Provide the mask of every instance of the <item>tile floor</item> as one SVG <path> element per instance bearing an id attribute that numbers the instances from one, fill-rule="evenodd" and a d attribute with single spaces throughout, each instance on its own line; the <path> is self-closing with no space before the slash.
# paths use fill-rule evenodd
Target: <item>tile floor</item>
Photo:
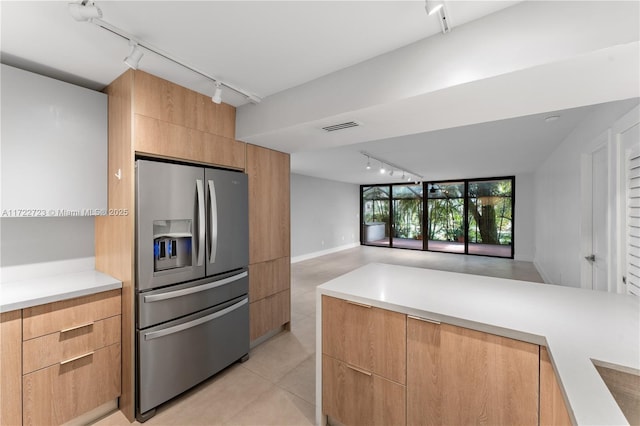
<path id="1" fill-rule="evenodd" d="M 249 360 L 242 364 L 236 364 L 161 407 L 153 418 L 147 421 L 144 425 L 312 425 L 315 417 L 315 288 L 321 284 L 367 263 L 379 262 L 530 281 L 543 282 L 532 263 L 495 258 L 361 246 L 351 249 L 293 264 L 292 271 L 291 295 L 292 299 L 291 330 L 282 332 L 251 350 Z M 95 426 L 128 425 L 126 418 L 118 411 L 98 421 Z"/>

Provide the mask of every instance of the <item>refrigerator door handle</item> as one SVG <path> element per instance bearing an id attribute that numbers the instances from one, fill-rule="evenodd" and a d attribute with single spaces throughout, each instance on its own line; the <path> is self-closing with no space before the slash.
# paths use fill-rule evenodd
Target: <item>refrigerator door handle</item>
<path id="1" fill-rule="evenodd" d="M 215 263 L 216 256 L 217 252 L 218 230 L 218 223 L 217 202 L 215 184 L 213 180 L 208 180 L 208 184 L 210 204 L 210 232 L 209 236 L 210 240 L 209 255 L 209 263 Z"/>
<path id="2" fill-rule="evenodd" d="M 184 296 L 195 293 L 201 292 L 222 286 L 249 276 L 247 271 L 242 272 L 242 273 L 203 285 L 159 294 L 151 295 L 146 295 L 143 299 L 144 303 L 148 303 L 166 300 Z"/>
<path id="3" fill-rule="evenodd" d="M 144 333 L 144 340 L 150 340 L 183 331 L 205 323 L 221 317 L 239 308 L 248 303 L 248 298 L 245 298 L 235 304 L 209 315 L 186 323 L 171 327 L 165 329 L 147 333 Z"/>
<path id="4" fill-rule="evenodd" d="M 196 183 L 197 194 L 198 214 L 198 243 L 197 266 L 201 266 L 203 263 L 205 252 L 205 238 L 206 228 L 205 223 L 206 217 L 205 210 L 204 193 L 203 180 L 197 178 Z"/>

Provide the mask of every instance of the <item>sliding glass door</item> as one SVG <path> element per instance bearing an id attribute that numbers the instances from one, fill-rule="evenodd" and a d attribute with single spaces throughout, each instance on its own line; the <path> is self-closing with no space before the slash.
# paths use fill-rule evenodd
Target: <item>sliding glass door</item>
<path id="1" fill-rule="evenodd" d="M 468 249 L 468 254 L 474 254 L 504 257 L 513 257 L 512 237 L 513 225 L 513 179 L 503 179 L 501 180 L 481 180 L 469 182 L 467 195 L 468 203 L 469 242 Z"/>
<path id="2" fill-rule="evenodd" d="M 392 247 L 415 249 L 423 250 L 423 232 L 422 228 L 423 208 L 423 188 L 422 184 L 392 185 L 393 236 Z"/>
<path id="3" fill-rule="evenodd" d="M 465 186 L 464 182 L 443 182 L 441 183 L 432 183 L 428 184 L 428 215 L 427 221 L 428 231 L 427 250 L 457 253 L 465 253 Z"/>
<path id="4" fill-rule="evenodd" d="M 389 222 L 390 214 L 390 186 L 386 185 L 384 186 L 367 186 L 361 187 L 362 218 L 361 243 L 368 245 L 390 246 L 390 226 Z"/>

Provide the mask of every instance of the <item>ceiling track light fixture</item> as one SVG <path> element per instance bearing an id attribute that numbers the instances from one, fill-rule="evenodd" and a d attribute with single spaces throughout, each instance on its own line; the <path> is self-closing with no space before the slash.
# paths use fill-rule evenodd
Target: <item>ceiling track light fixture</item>
<path id="1" fill-rule="evenodd" d="M 215 83 L 215 88 L 214 93 L 212 97 L 212 102 L 219 104 L 222 102 L 222 85 L 219 81 Z"/>
<path id="2" fill-rule="evenodd" d="M 134 41 L 130 40 L 130 44 L 132 47 L 130 54 L 124 59 L 124 63 L 132 69 L 137 70 L 140 61 L 144 54 L 144 53 L 138 44 Z"/>
<path id="3" fill-rule="evenodd" d="M 402 175 L 401 179 L 410 182 L 414 181 L 417 185 L 422 178 L 423 180 L 423 176 L 410 170 L 406 168 L 390 162 L 378 157 L 376 157 L 365 151 L 359 151 L 363 156 L 367 157 L 367 165 L 366 169 L 369 170 L 370 168 L 370 160 L 372 159 L 380 163 L 380 174 L 385 174 L 387 171 L 384 166 L 387 165 L 389 168 L 389 176 L 393 176 L 396 171 L 402 171 Z"/>
<path id="4" fill-rule="evenodd" d="M 451 31 L 451 27 L 449 23 L 446 9 L 444 0 L 425 0 L 425 9 L 428 15 L 432 15 L 437 14 L 439 18 L 442 33 L 445 34 Z"/>
<path id="5" fill-rule="evenodd" d="M 252 104 L 257 104 L 261 102 L 261 98 L 229 83 L 224 82 L 220 79 L 185 63 L 166 52 L 148 43 L 134 37 L 123 30 L 107 22 L 102 19 L 102 12 L 99 7 L 95 5 L 94 1 L 86 0 L 68 4 L 70 14 L 76 21 L 83 22 L 88 22 L 93 24 L 100 28 L 118 36 L 128 41 L 133 47 L 130 55 L 125 58 L 125 63 L 133 69 L 137 69 L 138 62 L 143 56 L 142 48 L 195 73 L 211 81 L 215 84 L 215 90 L 212 99 L 215 103 L 216 94 L 218 89 L 224 87 L 233 91 L 243 96 Z M 129 59 L 135 59 L 134 53 L 138 56 L 136 61 L 130 60 L 135 67 L 130 64 Z M 221 91 L 219 96 L 221 100 Z"/>

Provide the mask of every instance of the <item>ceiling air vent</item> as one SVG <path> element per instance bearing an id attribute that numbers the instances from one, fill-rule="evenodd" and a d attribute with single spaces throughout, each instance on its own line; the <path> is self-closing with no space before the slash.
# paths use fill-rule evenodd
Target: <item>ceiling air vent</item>
<path id="1" fill-rule="evenodd" d="M 321 128 L 327 132 L 331 132 L 360 126 L 362 124 L 354 121 L 350 121 L 348 122 L 343 123 L 327 126 Z"/>

